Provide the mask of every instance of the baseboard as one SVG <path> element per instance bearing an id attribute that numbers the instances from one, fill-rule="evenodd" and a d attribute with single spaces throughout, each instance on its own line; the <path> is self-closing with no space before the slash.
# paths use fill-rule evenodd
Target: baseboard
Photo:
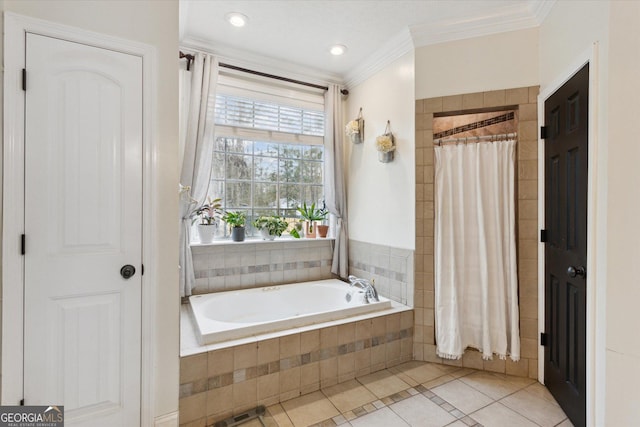
<path id="1" fill-rule="evenodd" d="M 154 427 L 179 427 L 179 413 L 180 412 L 176 411 L 171 413 L 156 417 L 154 423 Z"/>

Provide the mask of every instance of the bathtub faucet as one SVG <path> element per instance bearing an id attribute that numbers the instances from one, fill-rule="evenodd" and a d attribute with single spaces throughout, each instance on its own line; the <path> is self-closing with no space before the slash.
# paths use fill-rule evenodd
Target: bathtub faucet
<path id="1" fill-rule="evenodd" d="M 365 293 L 365 302 L 369 303 L 372 301 L 379 302 L 378 294 L 374 286 L 367 280 L 362 278 L 358 278 L 352 275 L 347 277 L 350 283 L 350 288 L 355 286 L 361 288 Z"/>

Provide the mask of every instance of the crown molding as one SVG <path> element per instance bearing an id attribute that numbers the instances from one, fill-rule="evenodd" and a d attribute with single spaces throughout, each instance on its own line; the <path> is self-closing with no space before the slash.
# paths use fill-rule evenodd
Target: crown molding
<path id="1" fill-rule="evenodd" d="M 557 2 L 557 0 L 542 0 L 530 4 L 531 8 L 531 12 L 535 17 L 536 22 L 541 25 Z"/>
<path id="2" fill-rule="evenodd" d="M 386 42 L 354 68 L 343 75 L 322 71 L 294 63 L 261 55 L 254 52 L 233 48 L 210 41 L 191 37 L 182 38 L 180 45 L 183 50 L 207 52 L 216 55 L 222 60 L 238 66 L 322 85 L 330 83 L 352 87 L 357 86 L 402 56 L 418 47 L 447 42 L 513 31 L 539 27 L 558 0 L 535 0 L 506 5 L 499 10 L 487 15 L 445 20 L 417 25 L 406 28 Z M 182 15 L 187 15 L 184 10 Z"/>
<path id="3" fill-rule="evenodd" d="M 181 40 L 185 37 L 186 33 L 186 29 L 188 28 L 188 18 L 189 14 L 190 2 L 186 1 L 181 1 L 179 5 L 178 17 L 179 19 L 179 40 Z"/>
<path id="4" fill-rule="evenodd" d="M 493 13 L 482 16 L 444 20 L 412 26 L 410 30 L 414 43 L 417 47 L 501 33 L 537 27 L 553 6 L 554 1 L 539 0 L 532 11 L 526 2 L 508 5 Z"/>
<path id="5" fill-rule="evenodd" d="M 353 70 L 347 73 L 344 80 L 347 87 L 355 87 L 403 55 L 411 51 L 417 47 L 470 38 L 537 27 L 542 23 L 553 7 L 557 0 L 540 0 L 531 3 L 525 2 L 504 7 L 495 13 L 481 17 L 472 17 L 465 19 L 447 20 L 434 23 L 427 23 L 410 27 L 400 33 L 386 43 Z"/>
<path id="6" fill-rule="evenodd" d="M 191 37 L 187 37 L 180 42 L 180 46 L 183 51 L 196 52 L 205 52 L 217 56 L 219 60 L 241 67 L 267 73 L 320 85 L 325 85 L 329 83 L 341 85 L 345 84 L 341 75 L 325 72 L 298 64 L 289 62 L 243 50 L 232 48 L 216 43 Z"/>
<path id="7" fill-rule="evenodd" d="M 414 43 L 408 28 L 406 28 L 397 35 L 385 43 L 376 51 L 351 71 L 345 75 L 345 83 L 348 88 L 356 86 L 363 82 L 402 56 L 414 50 Z"/>

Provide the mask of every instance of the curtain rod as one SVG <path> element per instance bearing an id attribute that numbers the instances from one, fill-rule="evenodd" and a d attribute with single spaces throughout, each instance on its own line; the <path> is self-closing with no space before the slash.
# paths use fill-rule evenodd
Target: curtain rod
<path id="1" fill-rule="evenodd" d="M 504 133 L 506 134 L 501 134 L 481 136 L 475 136 L 456 138 L 438 139 L 434 140 L 434 145 L 441 145 L 447 143 L 454 143 L 465 142 L 463 143 L 472 142 L 477 142 L 486 141 L 490 142 L 508 140 L 517 138 L 517 133 Z"/>
<path id="2" fill-rule="evenodd" d="M 297 80 L 275 75 L 252 70 L 241 67 L 228 64 L 224 63 L 219 63 L 220 67 L 226 68 L 250 74 L 259 76 L 278 80 L 301 85 L 318 89 L 324 90 L 328 90 L 328 86 L 324 86 Z M 187 59 L 187 71 L 189 71 L 191 63 L 194 60 L 195 56 L 191 54 L 186 54 L 181 51 L 179 53 L 179 59 Z M 349 93 L 348 89 L 341 89 L 340 92 L 344 95 L 348 95 Z"/>

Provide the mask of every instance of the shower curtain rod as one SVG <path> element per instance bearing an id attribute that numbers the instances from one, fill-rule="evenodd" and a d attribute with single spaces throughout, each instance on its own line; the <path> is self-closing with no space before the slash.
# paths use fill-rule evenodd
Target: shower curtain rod
<path id="1" fill-rule="evenodd" d="M 249 69 L 220 62 L 218 66 L 246 73 L 259 76 L 296 84 L 323 90 L 328 90 L 328 87 L 293 79 L 252 70 Z M 187 59 L 187 71 L 189 71 L 191 63 L 194 60 L 195 56 L 191 54 L 186 54 L 179 50 L 179 59 Z M 345 96 L 349 94 L 348 89 L 341 89 L 340 92 Z"/>
<path id="2" fill-rule="evenodd" d="M 478 142 L 485 141 L 489 142 L 498 141 L 508 140 L 517 138 L 517 133 L 504 133 L 506 134 L 501 134 L 481 136 L 475 136 L 455 138 L 446 138 L 438 139 L 434 140 L 434 145 L 440 145 L 448 143 L 457 143 Z"/>

